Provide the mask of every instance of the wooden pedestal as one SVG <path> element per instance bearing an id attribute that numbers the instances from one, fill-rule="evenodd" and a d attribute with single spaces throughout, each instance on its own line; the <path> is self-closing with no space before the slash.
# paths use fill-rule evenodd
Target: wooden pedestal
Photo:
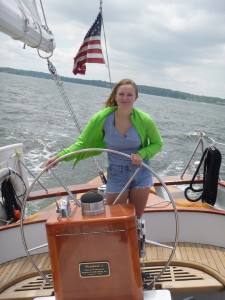
<path id="1" fill-rule="evenodd" d="M 79 207 L 75 206 L 72 209 L 73 212 L 71 218 L 59 218 L 56 215 L 51 217 L 46 223 L 46 227 L 53 274 L 54 285 L 56 300 L 79 300 L 83 299 L 88 300 L 133 300 L 143 300 L 142 281 L 140 267 L 136 222 L 134 207 L 129 204 L 125 205 L 106 206 L 105 213 L 97 216 L 83 216 Z"/>

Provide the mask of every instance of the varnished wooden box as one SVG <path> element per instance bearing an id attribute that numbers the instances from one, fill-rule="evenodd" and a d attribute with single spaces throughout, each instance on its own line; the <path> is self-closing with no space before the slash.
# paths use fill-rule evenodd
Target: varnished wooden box
<path id="1" fill-rule="evenodd" d="M 105 213 L 97 216 L 83 216 L 80 208 L 72 204 L 72 216 L 68 218 L 60 218 L 56 215 L 51 217 L 46 223 L 46 227 L 53 275 L 55 295 L 57 300 L 100 300 L 104 299 L 111 300 L 117 299 L 126 300 L 139 300 L 143 299 L 142 281 L 140 267 L 137 233 L 135 213 L 133 205 L 128 204 L 124 205 L 106 206 Z"/>

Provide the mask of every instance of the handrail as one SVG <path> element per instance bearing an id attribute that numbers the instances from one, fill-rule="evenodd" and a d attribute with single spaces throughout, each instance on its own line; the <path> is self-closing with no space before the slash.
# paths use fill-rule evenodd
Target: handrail
<path id="1" fill-rule="evenodd" d="M 202 155 L 205 149 L 206 147 L 207 149 L 207 145 L 204 139 L 205 134 L 202 132 L 200 132 L 200 137 L 198 142 L 192 154 L 185 167 L 184 170 L 181 175 L 181 179 L 183 179 L 183 177 L 186 171 L 189 166 L 192 159 L 200 145 L 201 145 L 202 149 Z"/>
<path id="2" fill-rule="evenodd" d="M 225 146 L 225 143 L 216 142 L 215 140 L 208 136 L 207 137 L 208 139 L 212 141 L 213 142 L 209 145 L 207 145 L 207 144 L 204 137 L 206 136 L 204 132 L 200 132 L 200 137 L 195 148 L 190 157 L 180 177 L 181 180 L 183 180 L 183 177 L 189 166 L 192 159 L 200 145 L 201 145 L 202 154 L 203 154 L 206 148 L 211 146 L 215 146 L 215 144 L 221 145 Z M 219 181 L 223 181 L 222 180 L 219 176 Z M 224 166 L 225 165 L 221 163 L 221 165 L 222 165 Z"/>

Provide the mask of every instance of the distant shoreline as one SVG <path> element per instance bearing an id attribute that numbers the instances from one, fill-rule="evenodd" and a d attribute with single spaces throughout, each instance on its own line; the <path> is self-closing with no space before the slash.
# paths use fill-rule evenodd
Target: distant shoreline
<path id="1" fill-rule="evenodd" d="M 138 85 L 138 89 L 140 93 L 158 96 L 165 97 L 174 98 L 178 99 L 198 102 L 202 102 L 220 105 L 225 105 L 225 99 L 217 97 L 201 96 L 188 93 L 161 88 L 148 86 L 144 85 Z M 4 73 L 20 75 L 46 79 L 52 79 L 51 75 L 48 73 L 32 71 L 22 70 L 17 69 L 0 67 L 0 72 Z M 107 88 L 112 88 L 109 82 L 98 80 L 88 80 L 72 78 L 60 76 L 61 80 L 65 82 L 95 86 Z"/>

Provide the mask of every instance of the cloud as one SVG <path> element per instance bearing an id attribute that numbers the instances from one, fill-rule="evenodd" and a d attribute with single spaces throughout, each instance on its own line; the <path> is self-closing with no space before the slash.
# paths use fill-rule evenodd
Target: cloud
<path id="1" fill-rule="evenodd" d="M 200 94 L 225 98 L 225 38 L 225 0 L 191 0 L 187 1 L 173 0 L 144 0 L 140 1 L 132 0 L 104 1 L 103 8 L 104 26 L 112 81 L 115 82 L 125 77 L 131 77 L 139 84 L 169 88 L 191 93 Z M 57 47 L 52 58 L 53 62 L 62 76 L 73 77 L 72 71 L 73 59 L 78 50 L 87 31 L 94 21 L 99 9 L 99 1 L 77 0 L 55 0 L 54 4 L 51 0 L 45 0 L 43 3 L 48 24 L 55 37 Z M 46 70 L 33 49 L 22 50 L 22 45 L 4 35 L 0 35 L 1 44 L 0 55 L 1 66 L 29 69 L 46 72 Z M 95 79 L 109 81 L 108 69 L 104 65 L 87 64 L 87 71 L 85 77 L 77 76 L 84 79 Z M 105 50 L 104 39 L 102 34 L 102 45 Z"/>

